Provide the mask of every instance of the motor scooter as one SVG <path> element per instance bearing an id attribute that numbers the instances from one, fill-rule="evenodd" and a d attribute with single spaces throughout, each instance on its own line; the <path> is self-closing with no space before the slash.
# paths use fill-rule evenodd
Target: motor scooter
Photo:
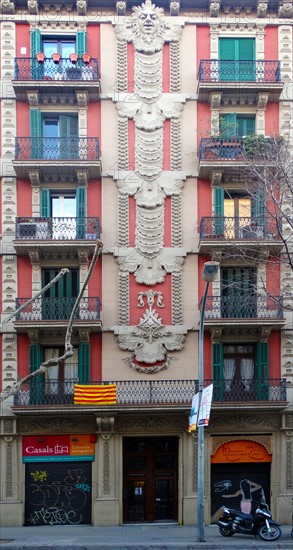
<path id="1" fill-rule="evenodd" d="M 233 536 L 236 533 L 258 536 L 263 540 L 268 541 L 276 541 L 282 534 L 281 528 L 279 523 L 272 519 L 272 515 L 265 500 L 261 500 L 256 509 L 254 515 L 242 513 L 241 511 L 228 508 L 224 505 L 221 509 L 222 513 L 220 518 L 217 523 L 221 535 L 225 537 Z"/>

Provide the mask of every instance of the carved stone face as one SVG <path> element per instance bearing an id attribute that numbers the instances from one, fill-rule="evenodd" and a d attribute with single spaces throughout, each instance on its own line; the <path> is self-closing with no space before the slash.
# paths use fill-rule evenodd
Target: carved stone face
<path id="1" fill-rule="evenodd" d="M 156 33 L 158 30 L 159 24 L 159 20 L 158 16 L 155 11 L 151 8 L 149 7 L 144 8 L 139 15 L 138 19 L 140 31 L 148 35 L 152 35 Z"/>

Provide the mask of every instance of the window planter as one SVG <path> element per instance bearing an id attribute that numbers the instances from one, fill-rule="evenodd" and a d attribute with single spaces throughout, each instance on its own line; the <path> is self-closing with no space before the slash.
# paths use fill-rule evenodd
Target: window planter
<path id="1" fill-rule="evenodd" d="M 42 52 L 40 52 L 36 54 L 36 58 L 39 64 L 43 64 L 46 59 L 46 57 L 44 53 Z"/>
<path id="2" fill-rule="evenodd" d="M 59 64 L 59 63 L 61 59 L 61 55 L 58 53 L 53 53 L 51 57 L 53 61 L 55 64 Z"/>
<path id="3" fill-rule="evenodd" d="M 69 56 L 69 58 L 71 62 L 71 63 L 75 65 L 77 63 L 78 59 L 78 54 L 76 53 L 71 53 Z"/>
<path id="4" fill-rule="evenodd" d="M 86 53 L 82 54 L 82 60 L 84 64 L 89 64 L 91 59 L 91 55 L 89 53 Z"/>

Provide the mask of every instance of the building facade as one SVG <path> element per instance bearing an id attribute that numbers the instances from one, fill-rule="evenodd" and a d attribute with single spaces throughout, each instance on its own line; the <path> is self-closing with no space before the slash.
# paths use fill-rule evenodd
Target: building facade
<path id="1" fill-rule="evenodd" d="M 243 149 L 247 135 L 292 139 L 292 0 L 213 1 L 102 1 L 81 0 L 53 6 L 49 2 L 1 0 L 1 306 L 2 392 L 40 367 L 43 361 L 62 356 L 69 317 L 89 268 L 97 241 L 104 245 L 80 302 L 73 322 L 71 357 L 22 385 L 19 392 L 2 402 L 0 422 L 0 514 L 2 525 L 88 524 L 113 525 L 130 522 L 174 521 L 186 524 L 196 523 L 197 495 L 197 433 L 188 434 L 188 416 L 198 377 L 198 329 L 200 302 L 205 288 L 201 275 L 204 262 L 215 259 L 221 265 L 217 279 L 211 286 L 205 310 L 204 353 L 204 385 L 215 384 L 210 422 L 205 429 L 205 521 L 209 523 L 226 496 L 235 507 L 244 499 L 252 505 L 264 494 L 276 519 L 290 523 L 293 489 L 293 321 L 288 293 L 292 284 L 292 270 L 283 261 L 282 238 L 265 214 L 266 196 L 254 198 L 241 175 L 245 164 Z M 54 285 L 49 283 L 65 268 Z"/>

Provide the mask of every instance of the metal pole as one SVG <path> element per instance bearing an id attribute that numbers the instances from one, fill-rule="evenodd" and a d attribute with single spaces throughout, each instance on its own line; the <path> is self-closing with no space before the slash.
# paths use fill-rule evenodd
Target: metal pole
<path id="1" fill-rule="evenodd" d="M 204 537 L 204 426 L 202 425 L 198 427 L 198 465 L 197 489 L 198 493 L 197 512 L 197 542 L 205 542 Z M 202 396 L 204 381 L 204 353 L 203 349 L 204 325 L 204 317 L 206 301 L 209 286 L 209 282 L 206 282 L 205 290 L 201 304 L 200 313 L 199 331 L 198 352 L 198 381 L 199 407 L 200 407 Z"/>

